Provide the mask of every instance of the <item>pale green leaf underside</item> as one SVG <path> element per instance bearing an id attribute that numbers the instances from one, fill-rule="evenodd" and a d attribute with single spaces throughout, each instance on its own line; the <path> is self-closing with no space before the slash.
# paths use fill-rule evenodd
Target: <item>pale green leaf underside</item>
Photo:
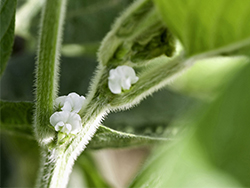
<path id="1" fill-rule="evenodd" d="M 114 148 L 125 147 L 143 145 L 152 144 L 154 143 L 161 142 L 169 140 L 170 139 L 162 138 L 158 137 L 158 138 L 155 137 L 143 136 L 131 134 L 126 133 L 114 130 L 104 126 L 100 126 L 92 139 L 87 147 L 93 149 L 110 148 Z"/>
<path id="2" fill-rule="evenodd" d="M 250 88 L 249 82 L 250 76 L 250 64 L 247 64 L 242 70 L 238 72 L 234 79 L 220 97 L 212 103 L 213 104 L 204 110 L 200 110 L 183 120 L 189 129 L 181 135 L 180 139 L 177 139 L 171 143 L 158 148 L 154 155 L 138 176 L 133 182 L 130 187 L 171 187 L 222 187 L 250 187 L 249 173 L 250 163 L 249 164 L 250 152 L 249 148 L 250 136 L 249 138 L 250 130 L 249 126 L 250 122 L 249 113 L 250 100 L 249 98 Z"/>
<path id="3" fill-rule="evenodd" d="M 9 133 L 14 135 L 25 136 L 23 137 L 34 139 L 34 135 L 32 129 L 32 121 L 34 105 L 30 102 L 14 102 L 0 101 L 1 107 L 0 106 L 1 114 L 0 122 L 1 124 L 1 131 Z M 87 147 L 91 149 L 96 149 L 112 147 L 112 148 L 119 147 L 126 147 L 139 145 L 152 144 L 154 143 L 168 140 L 168 139 L 156 137 L 142 136 L 120 132 L 107 127 L 101 125 Z"/>
<path id="4" fill-rule="evenodd" d="M 15 18 L 16 0 L 1 0 L 0 3 L 0 77 L 4 71 L 5 68 L 10 55 L 11 54 L 14 37 Z"/>
<path id="5" fill-rule="evenodd" d="M 234 0 L 212 0 L 208 1 L 192 0 L 187 1 L 185 0 L 155 0 L 155 2 L 161 15 L 167 26 L 181 41 L 186 49 L 188 55 L 192 55 L 213 50 L 233 44 L 250 45 L 250 21 L 250 4 L 248 0 L 240 0 L 242 1 Z"/>

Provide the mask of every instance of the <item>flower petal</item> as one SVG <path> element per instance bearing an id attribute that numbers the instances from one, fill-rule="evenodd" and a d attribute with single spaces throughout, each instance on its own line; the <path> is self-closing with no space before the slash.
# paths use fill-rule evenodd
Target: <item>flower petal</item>
<path id="1" fill-rule="evenodd" d="M 63 111 L 59 112 L 55 112 L 55 113 L 51 115 L 50 120 L 51 125 L 56 126 L 57 123 L 63 121 L 61 122 L 65 122 L 63 123 L 67 122 L 69 116 L 69 112 Z"/>
<path id="2" fill-rule="evenodd" d="M 115 94 L 117 94 L 121 93 L 122 89 L 121 88 L 121 84 L 117 81 L 119 80 L 109 80 L 108 82 L 108 86 L 111 92 Z"/>
<path id="3" fill-rule="evenodd" d="M 66 96 L 66 98 L 65 102 L 62 108 L 61 109 L 61 110 L 71 112 L 72 108 L 71 100 L 70 102 Z"/>
<path id="4" fill-rule="evenodd" d="M 121 93 L 122 89 L 126 90 L 130 89 L 131 85 L 137 82 L 139 78 L 137 77 L 135 72 L 133 68 L 125 65 L 121 66 L 119 66 L 115 69 L 111 69 L 109 73 L 108 84 L 108 86 L 111 92 L 115 94 L 117 94 Z"/>
<path id="5" fill-rule="evenodd" d="M 73 92 L 74 93 L 71 93 L 67 96 L 58 97 L 55 101 L 55 106 L 60 107 L 61 107 L 62 111 L 53 113 L 50 118 L 50 124 L 54 126 L 56 131 L 58 131 L 69 134 L 69 133 L 74 134 L 78 133 L 82 127 L 81 121 L 81 117 L 77 114 L 81 109 L 84 103 L 85 99 L 85 97 L 79 95 Z"/>
<path id="6" fill-rule="evenodd" d="M 64 123 L 62 121 L 58 122 L 55 126 L 55 130 L 58 131 L 64 126 Z"/>
<path id="7" fill-rule="evenodd" d="M 65 127 L 67 129 L 66 133 L 69 134 L 70 133 L 72 129 L 72 125 L 70 124 L 66 124 Z"/>
<path id="8" fill-rule="evenodd" d="M 130 78 L 126 78 L 128 79 L 123 79 L 121 83 L 121 87 L 126 90 L 130 89 L 131 85 L 131 81 Z"/>
<path id="9" fill-rule="evenodd" d="M 135 76 L 136 77 L 132 77 L 131 80 L 131 84 L 132 84 L 136 83 L 139 79 L 139 77 Z"/>
<path id="10" fill-rule="evenodd" d="M 79 115 L 75 113 L 71 112 L 69 116 L 69 118 L 67 122 L 68 123 L 72 126 L 72 129 L 70 133 L 73 134 L 75 134 L 79 132 L 82 127 L 81 120 L 81 119 L 80 115 Z"/>
<path id="11" fill-rule="evenodd" d="M 80 96 L 77 94 L 73 92 L 66 96 L 59 97 L 55 100 L 55 104 L 56 108 L 61 108 L 61 110 L 65 111 L 74 112 L 78 113 L 81 109 L 84 103 L 85 99 L 85 97 L 84 96 Z"/>
<path id="12" fill-rule="evenodd" d="M 85 99 L 85 97 L 84 96 L 80 96 L 77 94 L 73 92 L 74 93 L 70 93 L 67 98 L 66 101 L 67 99 L 71 101 L 72 106 L 72 110 L 70 111 L 77 113 L 80 111 L 84 103 Z"/>
<path id="13" fill-rule="evenodd" d="M 64 101 L 65 103 L 66 96 L 62 96 L 57 98 L 56 97 L 54 104 L 55 102 L 55 107 L 58 108 L 62 108 L 64 105 Z"/>

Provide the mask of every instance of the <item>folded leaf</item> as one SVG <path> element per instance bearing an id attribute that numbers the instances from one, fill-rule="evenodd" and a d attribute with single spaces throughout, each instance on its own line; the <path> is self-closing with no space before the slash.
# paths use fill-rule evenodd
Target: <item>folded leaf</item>
<path id="1" fill-rule="evenodd" d="M 174 53 L 175 49 L 175 41 L 172 35 L 169 31 L 164 25 L 157 14 L 156 10 L 152 1 L 150 0 L 137 0 L 117 19 L 110 32 L 107 34 L 102 43 L 98 54 L 99 62 L 103 65 L 107 65 L 112 67 L 123 64 L 129 61 L 138 65 L 142 65 L 148 62 L 148 60 L 164 55 L 171 57 Z"/>

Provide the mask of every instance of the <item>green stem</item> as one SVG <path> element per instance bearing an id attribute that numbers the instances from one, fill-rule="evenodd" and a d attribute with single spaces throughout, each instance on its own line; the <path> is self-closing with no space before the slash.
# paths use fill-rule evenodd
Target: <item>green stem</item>
<path id="1" fill-rule="evenodd" d="M 34 127 L 37 140 L 42 147 L 44 151 L 44 155 L 42 159 L 40 174 L 38 177 L 36 187 L 52 187 L 50 188 L 63 187 L 61 186 L 54 186 L 58 184 L 58 182 L 54 180 L 56 166 L 62 167 L 61 163 L 66 158 L 63 154 L 56 158 L 53 153 L 56 149 L 48 150 L 45 146 L 51 142 L 55 136 L 55 131 L 49 127 L 49 119 L 53 111 L 53 101 L 57 95 L 58 80 L 59 60 L 59 51 L 61 43 L 62 33 L 66 4 L 66 0 L 46 0 L 44 5 L 42 14 L 40 36 L 39 41 L 37 62 L 36 69 L 36 98 L 35 121 Z M 61 172 L 64 168 L 60 168 Z"/>
<path id="2" fill-rule="evenodd" d="M 62 30 L 64 18 L 66 4 L 66 0 L 47 0 L 45 3 L 42 15 L 40 35 L 39 42 L 37 63 L 36 70 L 36 99 L 35 122 L 35 131 L 38 142 L 42 145 L 46 144 L 53 139 L 54 135 L 54 130 L 50 129 L 49 124 L 49 118 L 53 112 L 53 100 L 57 95 L 58 79 L 59 61 L 58 63 L 59 55 L 59 51 L 61 43 L 62 34 Z"/>
<path id="3" fill-rule="evenodd" d="M 39 179 L 37 179 L 36 187 L 39 188 L 65 188 L 67 184 L 69 176 L 70 171 L 71 173 L 71 168 L 73 164 L 74 160 L 70 159 L 70 155 L 69 155 L 58 148 L 50 151 L 43 151 L 43 154 L 42 167 L 40 171 Z"/>
<path id="4" fill-rule="evenodd" d="M 106 109 L 101 107 L 99 102 L 94 100 L 90 104 L 94 105 L 92 109 L 82 118 L 88 121 L 84 123 L 82 131 L 75 137 L 74 137 L 69 141 L 65 144 L 56 146 L 50 150 L 44 150 L 43 160 L 41 166 L 40 174 L 36 184 L 38 188 L 66 188 L 73 165 L 76 159 L 86 147 L 87 144 L 94 134 L 96 130 L 99 125 L 101 118 L 106 114 Z"/>

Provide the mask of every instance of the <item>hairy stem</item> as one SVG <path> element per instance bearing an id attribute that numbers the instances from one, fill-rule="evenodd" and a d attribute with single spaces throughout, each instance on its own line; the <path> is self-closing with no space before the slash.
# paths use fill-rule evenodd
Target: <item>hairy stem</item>
<path id="1" fill-rule="evenodd" d="M 43 154 L 42 167 L 40 170 L 40 177 L 37 181 L 37 183 L 36 187 L 51 188 L 62 188 L 66 187 L 68 180 L 68 174 L 69 174 L 71 170 L 70 170 L 72 165 L 69 166 L 69 164 L 73 164 L 73 161 L 68 154 L 58 148 L 50 151 L 43 150 Z M 71 163 L 69 162 L 72 161 Z"/>
<path id="2" fill-rule="evenodd" d="M 66 0 L 46 0 L 43 9 L 41 21 L 41 25 L 39 41 L 37 62 L 36 67 L 36 103 L 34 128 L 35 130 L 36 138 L 40 145 L 43 147 L 44 153 L 40 169 L 40 174 L 38 177 L 36 187 L 49 187 L 53 188 L 60 187 L 62 186 L 55 186 L 59 183 L 52 178 L 55 171 L 55 166 L 59 166 L 66 157 L 62 154 L 58 159 L 53 156 L 56 150 L 51 148 L 50 150 L 45 146 L 52 141 L 55 135 L 55 131 L 49 127 L 49 119 L 53 111 L 53 101 L 57 95 L 58 80 L 59 60 L 59 51 L 61 43 L 62 34 L 65 11 L 66 5 Z M 62 168 L 59 170 L 63 170 Z"/>
<path id="3" fill-rule="evenodd" d="M 75 137 L 71 138 L 67 143 L 60 145 L 56 145 L 53 149 L 47 150 L 45 149 L 43 153 L 43 160 L 41 165 L 40 176 L 37 182 L 37 187 L 47 188 L 66 188 L 72 168 L 76 159 L 86 147 L 89 141 L 93 136 L 97 129 L 100 124 L 101 118 L 106 114 L 106 109 L 101 107 L 98 101 L 89 103 L 93 105 L 93 109 L 82 118 L 87 121 L 83 123 L 84 127 L 80 133 Z"/>
<path id="4" fill-rule="evenodd" d="M 58 79 L 59 61 L 59 51 L 61 42 L 63 22 L 64 18 L 66 4 L 66 0 L 52 0 L 54 1 L 47 0 L 45 3 L 42 15 L 40 35 L 39 41 L 37 62 L 36 69 L 36 99 L 35 122 L 35 131 L 38 142 L 42 145 L 46 144 L 53 138 L 54 134 L 54 130 L 49 128 L 49 118 L 53 112 L 53 101 L 57 94 Z"/>

